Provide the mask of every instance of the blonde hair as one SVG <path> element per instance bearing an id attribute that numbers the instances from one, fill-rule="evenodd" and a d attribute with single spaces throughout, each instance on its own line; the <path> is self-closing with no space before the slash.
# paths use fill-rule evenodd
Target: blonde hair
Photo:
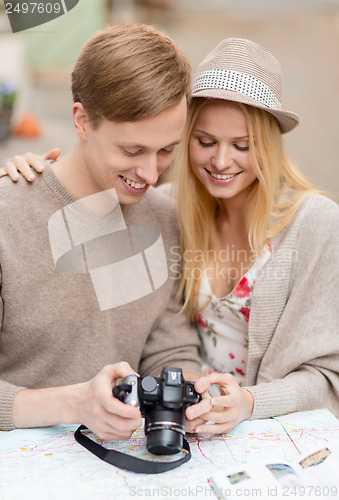
<path id="1" fill-rule="evenodd" d="M 108 27 L 99 31 L 85 44 L 80 53 L 72 73 L 72 85 L 73 101 L 82 103 L 94 127 L 102 117 L 115 122 L 134 121 L 156 114 L 166 108 L 179 102 L 184 96 L 189 103 L 191 93 L 192 79 L 192 74 L 190 62 L 180 47 L 173 42 L 170 38 L 152 26 L 127 24 Z"/>
<path id="2" fill-rule="evenodd" d="M 304 199 L 310 194 L 317 191 L 292 162 L 285 152 L 281 133 L 277 119 L 272 115 L 261 109 L 238 103 L 239 108 L 244 112 L 249 134 L 249 150 L 257 179 L 254 184 L 245 204 L 246 226 L 250 248 L 256 254 L 261 251 L 267 239 L 279 234 L 287 225 Z M 189 161 L 188 144 L 193 127 L 201 109 L 213 99 L 205 98 L 193 98 L 189 109 L 184 136 L 173 167 L 173 183 L 178 205 L 180 223 L 181 275 L 178 297 L 184 295 L 184 309 L 187 309 L 192 320 L 196 319 L 199 310 L 198 297 L 203 266 L 202 258 L 184 259 L 189 251 L 191 256 L 197 253 L 207 255 L 210 250 L 219 248 L 216 224 L 216 212 L 220 204 L 220 200 L 213 198 L 194 174 Z M 281 202 L 281 193 L 286 192 L 292 194 L 285 203 Z"/>

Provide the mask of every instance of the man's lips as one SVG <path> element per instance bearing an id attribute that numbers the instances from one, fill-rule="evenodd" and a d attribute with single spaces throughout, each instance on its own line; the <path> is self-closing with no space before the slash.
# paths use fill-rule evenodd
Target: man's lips
<path id="1" fill-rule="evenodd" d="M 124 176 L 121 176 L 126 183 L 131 186 L 135 188 L 136 189 L 142 189 L 146 187 L 147 183 L 142 183 L 144 184 L 138 183 L 138 182 L 128 178 Z"/>
<path id="2" fill-rule="evenodd" d="M 142 193 L 146 191 L 148 189 L 149 185 L 148 183 L 139 183 L 122 175 L 118 176 L 120 177 L 125 188 L 125 189 L 131 193 Z"/>

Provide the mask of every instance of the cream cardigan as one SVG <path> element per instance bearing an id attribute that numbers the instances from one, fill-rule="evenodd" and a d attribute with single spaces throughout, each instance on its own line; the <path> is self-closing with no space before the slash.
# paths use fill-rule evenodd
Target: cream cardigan
<path id="1" fill-rule="evenodd" d="M 257 279 L 253 292 L 249 328 L 249 351 L 246 387 L 251 391 L 254 397 L 254 407 L 252 418 L 264 418 L 295 411 L 326 407 L 339 417 L 339 319 L 338 315 L 339 251 L 339 209 L 337 204 L 321 195 L 315 194 L 307 198 L 298 210 L 290 224 L 276 237 L 271 240 L 272 257 L 264 267 L 261 277 Z"/>

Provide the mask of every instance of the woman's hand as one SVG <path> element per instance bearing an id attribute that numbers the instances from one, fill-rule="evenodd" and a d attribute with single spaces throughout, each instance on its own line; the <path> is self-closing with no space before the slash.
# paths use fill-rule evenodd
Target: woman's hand
<path id="1" fill-rule="evenodd" d="M 209 393 L 208 389 L 204 389 L 205 385 L 199 383 L 199 390 L 197 390 L 197 384 L 199 381 L 207 379 L 207 377 L 201 378 L 196 381 L 195 386 L 196 391 L 200 393 L 202 400 L 198 403 L 193 405 L 187 408 L 185 413 L 186 417 L 185 430 L 190 433 L 194 433 L 199 432 L 195 429 L 202 424 L 205 424 L 204 415 L 211 410 L 211 400 L 212 398 Z"/>
<path id="2" fill-rule="evenodd" d="M 251 392 L 240 387 L 232 375 L 214 372 L 207 377 L 200 378 L 195 384 L 196 391 L 205 395 L 199 403 L 186 409 L 186 417 L 189 421 L 194 422 L 193 431 L 199 433 L 218 434 L 227 433 L 238 424 L 242 421 L 250 418 L 252 414 L 254 401 Z M 221 395 L 217 397 L 207 397 L 209 387 L 213 384 L 219 385 Z M 207 421 L 216 422 L 213 424 L 206 424 Z M 196 423 L 199 421 L 204 423 Z"/>
<path id="3" fill-rule="evenodd" d="M 20 177 L 19 171 L 23 177 L 30 182 L 34 180 L 35 176 L 32 170 L 32 168 L 37 172 L 41 173 L 44 169 L 43 162 L 46 160 L 57 160 L 61 153 L 61 150 L 58 148 L 54 148 L 44 155 L 39 155 L 29 152 L 22 155 L 18 155 L 13 158 L 5 163 L 0 169 L 0 177 L 8 175 L 14 182 L 18 181 Z"/>

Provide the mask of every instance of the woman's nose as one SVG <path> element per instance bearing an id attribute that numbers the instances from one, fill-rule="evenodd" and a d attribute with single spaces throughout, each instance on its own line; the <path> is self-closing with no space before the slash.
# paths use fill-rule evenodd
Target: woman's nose
<path id="1" fill-rule="evenodd" d="M 232 166 L 233 162 L 233 156 L 231 147 L 227 146 L 219 146 L 218 149 L 214 158 L 214 165 L 217 170 L 221 171 L 226 169 Z"/>

